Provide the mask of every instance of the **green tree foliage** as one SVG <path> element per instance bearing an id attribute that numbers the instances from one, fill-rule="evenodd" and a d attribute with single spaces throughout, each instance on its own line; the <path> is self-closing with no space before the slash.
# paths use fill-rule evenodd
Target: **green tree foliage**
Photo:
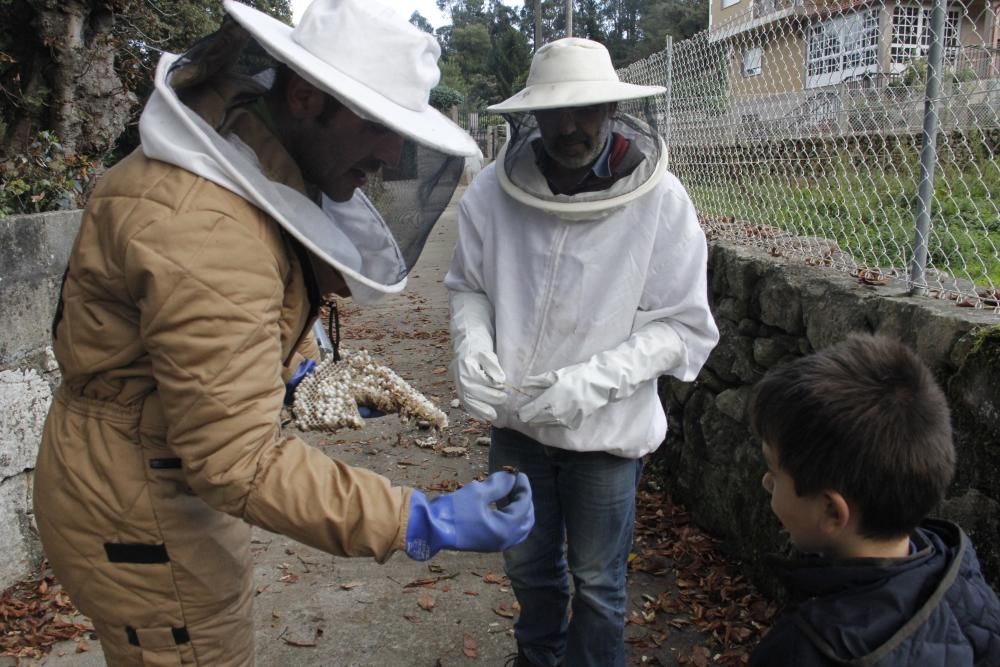
<path id="1" fill-rule="evenodd" d="M 566 34 L 566 0 L 525 0 L 520 8 L 507 7 L 501 0 L 437 0 L 439 9 L 450 13 L 453 24 L 436 29 L 436 34 L 442 46 L 442 79 L 448 86 L 465 94 L 467 104 L 478 108 L 502 100 L 523 87 L 530 67 L 531 55 L 535 48 L 535 21 L 537 12 L 541 12 L 541 44 L 561 38 Z M 685 39 L 707 27 L 708 5 L 705 0 L 574 0 L 573 11 L 574 36 L 589 38 L 606 44 L 616 67 L 621 67 L 662 49 L 668 35 L 677 40 Z"/>
<path id="2" fill-rule="evenodd" d="M 544 0 L 538 1 L 527 0 L 524 4 L 522 11 L 522 31 L 528 39 L 532 48 L 532 52 L 536 49 L 536 37 L 535 32 L 536 14 L 540 7 L 541 12 L 541 34 L 537 46 L 541 46 L 545 43 L 565 36 L 565 0 Z M 574 18 L 574 24 L 579 18 L 575 13 Z M 581 32 L 576 36 L 588 36 Z M 599 36 L 603 38 L 603 31 Z"/>
<path id="3" fill-rule="evenodd" d="M 459 91 L 442 84 L 431 90 L 429 103 L 434 107 L 442 111 L 446 111 L 463 103 L 464 97 Z"/>
<path id="4" fill-rule="evenodd" d="M 414 11 L 409 18 L 409 22 L 413 25 L 422 30 L 433 35 L 434 33 L 434 29 L 430 22 L 418 11 Z"/>
<path id="5" fill-rule="evenodd" d="M 8 187 L 24 171 L 25 157 L 31 156 L 33 165 L 51 164 L 52 179 L 42 171 L 31 182 L 48 183 L 36 192 L 20 192 L 12 202 L 30 201 L 32 210 L 46 210 L 80 204 L 73 196 L 51 196 L 60 183 L 72 183 L 72 192 L 81 190 L 78 176 L 95 173 L 89 168 L 109 156 L 127 126 L 131 126 L 151 88 L 152 71 L 162 51 L 179 52 L 218 27 L 223 17 L 222 0 L 0 0 L 0 190 L 9 193 L 22 188 L 23 183 L 12 189 Z M 289 0 L 251 0 L 250 4 L 288 23 L 292 20 Z M 82 164 L 68 180 L 59 172 Z"/>
<path id="6" fill-rule="evenodd" d="M 451 14 L 452 26 L 436 31 L 442 46 L 442 80 L 453 88 L 464 93 L 469 106 L 479 108 L 503 99 L 522 87 L 530 62 L 531 53 L 528 40 L 522 30 L 522 13 L 496 0 L 438 0 L 438 7 Z"/>
<path id="7" fill-rule="evenodd" d="M 531 54 L 527 38 L 520 32 L 512 29 L 504 31 L 497 35 L 488 56 L 487 65 L 495 80 L 496 101 L 505 99 L 524 87 L 525 82 L 530 65 Z"/>
<path id="8" fill-rule="evenodd" d="M 671 36 L 675 42 L 685 40 L 706 29 L 708 25 L 708 4 L 699 0 L 676 0 L 672 2 L 652 2 L 640 20 L 639 25 L 642 37 L 635 49 L 632 60 L 643 58 L 663 48 L 667 36 Z"/>
<path id="9" fill-rule="evenodd" d="M 599 41 L 607 46 L 616 67 L 624 66 L 664 48 L 665 40 L 669 34 L 676 40 L 686 39 L 708 27 L 708 3 L 704 0 L 574 0 L 573 19 L 574 36 Z M 566 30 L 565 0 L 541 0 L 543 34 L 542 43 L 565 37 Z M 536 2 L 528 1 L 522 11 L 522 31 L 533 45 L 533 31 Z"/>

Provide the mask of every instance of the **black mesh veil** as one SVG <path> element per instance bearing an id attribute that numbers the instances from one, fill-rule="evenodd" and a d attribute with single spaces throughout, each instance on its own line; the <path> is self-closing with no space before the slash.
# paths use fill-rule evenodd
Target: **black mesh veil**
<path id="1" fill-rule="evenodd" d="M 666 162 L 665 147 L 657 132 L 658 120 L 652 99 L 628 101 L 629 114 L 624 111 L 625 103 L 620 103 L 610 120 L 610 132 L 624 138 L 641 153 L 642 159 L 628 176 L 621 178 L 605 189 L 581 192 L 572 195 L 554 194 L 541 174 L 538 164 L 538 153 L 543 150 L 538 124 L 533 111 L 511 112 L 504 114 L 509 126 L 509 139 L 499 157 L 500 180 L 505 189 L 523 201 L 545 208 L 547 203 L 576 206 L 581 210 L 598 210 L 642 188 L 646 187 L 662 173 Z"/>
<path id="2" fill-rule="evenodd" d="M 450 201 L 463 172 L 464 158 L 450 155 L 405 137 L 399 163 L 370 176 L 363 192 L 356 192 L 350 203 L 335 203 L 324 197 L 313 203 L 324 219 L 317 218 L 317 211 L 303 211 L 309 205 L 280 185 L 242 188 L 264 201 L 265 209 L 323 259 L 343 272 L 354 293 L 370 287 L 376 292 L 398 291 L 400 284 L 417 260 L 433 226 Z M 197 113 L 213 130 L 224 135 L 225 119 L 238 108 L 252 108 L 270 90 L 283 66 L 237 23 L 228 16 L 219 30 L 201 40 L 169 65 L 165 80 L 181 103 Z M 226 100 L 226 109 L 207 116 L 198 101 L 211 94 Z M 361 112 L 347 99 L 337 99 L 362 118 L 379 121 Z M 357 290 L 351 283 L 351 276 L 362 281 Z M 212 155 L 225 155 L 228 148 L 223 146 Z M 246 165 L 240 162 L 237 168 L 246 171 Z M 355 246 L 349 250 L 342 247 L 346 244 Z"/>
<path id="3" fill-rule="evenodd" d="M 404 144 L 399 165 L 394 168 L 384 167 L 379 178 L 372 178 L 365 187 L 365 193 L 392 229 L 405 261 L 407 270 L 415 264 L 432 228 L 449 203 L 459 183 L 464 167 L 464 158 L 444 154 L 407 139 Z"/>

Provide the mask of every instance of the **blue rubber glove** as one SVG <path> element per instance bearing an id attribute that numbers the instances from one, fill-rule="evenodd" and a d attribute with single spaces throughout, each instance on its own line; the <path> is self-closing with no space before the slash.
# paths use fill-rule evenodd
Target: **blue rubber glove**
<path id="1" fill-rule="evenodd" d="M 291 405 L 294 400 L 294 393 L 295 389 L 302 379 L 314 370 L 317 364 L 315 360 L 307 358 L 302 361 L 297 368 L 292 377 L 286 385 L 284 400 L 284 405 Z"/>
<path id="2" fill-rule="evenodd" d="M 443 549 L 461 551 L 492 552 L 505 550 L 525 540 L 534 525 L 534 513 L 529 482 L 524 473 L 495 472 L 482 482 L 474 481 L 451 493 L 440 495 L 429 501 L 422 492 L 414 490 L 411 497 L 409 518 L 406 536 L 406 553 L 410 558 L 420 561 L 427 560 Z"/>

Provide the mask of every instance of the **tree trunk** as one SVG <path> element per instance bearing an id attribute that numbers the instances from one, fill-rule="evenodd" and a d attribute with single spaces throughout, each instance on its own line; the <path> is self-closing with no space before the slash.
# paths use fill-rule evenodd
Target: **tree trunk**
<path id="1" fill-rule="evenodd" d="M 534 5 L 535 22 L 534 37 L 534 50 L 536 53 L 543 43 L 542 16 L 542 0 L 535 0 Z"/>
<path id="2" fill-rule="evenodd" d="M 37 13 L 34 22 L 40 44 L 46 46 L 52 67 L 49 79 L 48 120 L 39 119 L 41 126 L 50 128 L 58 137 L 66 153 L 100 154 L 107 151 L 124 129 L 136 100 L 134 94 L 125 90 L 114 69 L 115 51 L 112 45 L 113 16 L 99 0 L 45 0 L 36 4 Z"/>
<path id="3" fill-rule="evenodd" d="M 566 0 L 566 37 L 573 37 L 573 0 Z"/>

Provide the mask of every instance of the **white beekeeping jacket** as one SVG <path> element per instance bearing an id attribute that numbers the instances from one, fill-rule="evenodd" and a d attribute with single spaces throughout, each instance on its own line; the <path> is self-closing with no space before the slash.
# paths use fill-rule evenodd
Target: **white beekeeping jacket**
<path id="1" fill-rule="evenodd" d="M 450 291 L 483 293 L 493 306 L 496 352 L 506 376 L 506 403 L 498 409 L 494 426 L 514 429 L 548 445 L 576 451 L 603 451 L 633 459 L 655 450 L 665 437 L 667 425 L 654 378 L 627 397 L 611 402 L 585 418 L 580 428 L 526 425 L 517 419 L 517 410 L 535 396 L 520 389 L 524 378 L 581 362 L 622 343 L 643 326 L 654 321 L 667 323 L 685 344 L 681 363 L 666 372 L 687 382 L 695 378 L 719 338 L 707 301 L 707 246 L 692 203 L 678 180 L 662 166 L 666 152 L 659 152 L 658 159 L 616 184 L 617 205 L 599 202 L 588 217 L 580 206 L 564 214 L 540 196 L 511 196 L 512 180 L 501 176 L 502 162 L 488 166 L 466 191 L 458 210 L 459 239 L 445 284 Z"/>

